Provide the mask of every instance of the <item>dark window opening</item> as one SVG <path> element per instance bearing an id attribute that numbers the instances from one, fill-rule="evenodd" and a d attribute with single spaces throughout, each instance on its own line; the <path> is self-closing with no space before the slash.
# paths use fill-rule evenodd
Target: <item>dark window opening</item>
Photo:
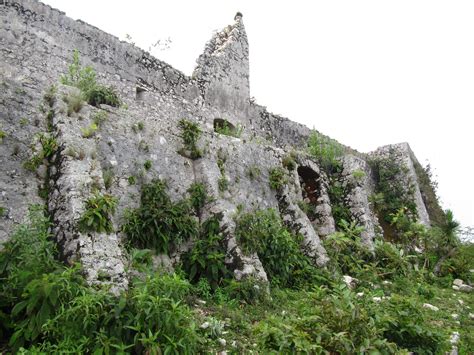
<path id="1" fill-rule="evenodd" d="M 311 221 L 313 221 L 317 218 L 316 211 L 316 207 L 318 204 L 318 199 L 320 196 L 320 175 L 310 168 L 305 166 L 299 166 L 297 170 L 299 177 L 302 193 L 303 201 L 305 205 L 305 211 Z"/>
<path id="2" fill-rule="evenodd" d="M 218 118 L 214 119 L 214 131 L 218 133 L 225 134 L 227 133 L 225 132 L 234 132 L 236 131 L 236 127 L 228 121 L 224 119 L 223 119 Z"/>
<path id="3" fill-rule="evenodd" d="M 143 101 L 145 94 L 145 93 L 147 90 L 141 87 L 137 86 L 136 89 L 136 100 L 139 101 Z"/>

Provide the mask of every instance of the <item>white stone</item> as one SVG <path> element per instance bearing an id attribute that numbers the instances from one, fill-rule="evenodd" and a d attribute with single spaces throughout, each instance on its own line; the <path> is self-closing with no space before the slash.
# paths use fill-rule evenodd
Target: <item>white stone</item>
<path id="1" fill-rule="evenodd" d="M 218 342 L 221 346 L 226 346 L 227 343 L 225 339 L 221 338 L 220 339 L 219 337 Z"/>
<path id="2" fill-rule="evenodd" d="M 459 279 L 455 279 L 453 282 L 453 285 L 458 286 L 460 286 L 464 284 L 463 280 Z"/>
<path id="3" fill-rule="evenodd" d="M 359 292 L 355 295 L 358 297 L 362 297 L 364 294 L 364 292 Z"/>
<path id="4" fill-rule="evenodd" d="M 356 285 L 358 280 L 350 276 L 346 275 L 344 275 L 343 278 L 343 282 L 351 289 L 355 287 Z"/>
<path id="5" fill-rule="evenodd" d="M 436 312 L 439 311 L 439 308 L 428 303 L 424 303 L 423 306 L 423 308 L 426 308 Z"/>
<path id="6" fill-rule="evenodd" d="M 468 293 L 473 292 L 474 288 L 471 286 L 464 284 L 460 286 L 459 287 L 459 291 L 466 292 Z"/>
<path id="7" fill-rule="evenodd" d="M 380 303 L 382 300 L 382 298 L 380 297 L 373 297 L 372 300 L 377 303 Z"/>
<path id="8" fill-rule="evenodd" d="M 456 332 L 453 332 L 450 338 L 450 343 L 453 344 L 453 345 L 458 343 L 460 339 L 460 336 L 459 332 L 455 331 Z"/>
<path id="9" fill-rule="evenodd" d="M 452 316 L 451 317 L 455 320 L 459 319 L 459 315 L 454 313 L 450 315 Z"/>
<path id="10" fill-rule="evenodd" d="M 203 322 L 205 323 L 201 324 L 200 328 L 202 329 L 206 329 L 209 328 L 210 324 L 209 322 Z"/>

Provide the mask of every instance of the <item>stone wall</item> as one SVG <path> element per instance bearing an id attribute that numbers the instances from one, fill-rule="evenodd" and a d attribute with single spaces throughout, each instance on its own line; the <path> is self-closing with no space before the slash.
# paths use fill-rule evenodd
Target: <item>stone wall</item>
<path id="1" fill-rule="evenodd" d="M 126 260 L 120 228 L 125 210 L 138 205 L 141 185 L 156 178 L 166 179 L 172 199 L 182 199 L 193 182 L 203 182 L 215 200 L 204 209 L 202 218 L 219 214 L 227 253 L 226 261 L 232 268 L 237 279 L 252 275 L 266 281 L 266 275 L 257 255 L 243 255 L 234 235 L 236 211 L 272 208 L 279 211 L 286 224 L 304 238 L 303 250 L 322 268 L 329 260 L 320 239 L 336 231 L 328 191 L 328 179 L 315 159 L 303 153 L 311 130 L 307 127 L 271 113 L 250 99 L 248 42 L 241 14 L 236 15 L 234 23 L 212 37 L 199 58 L 193 75 L 189 77 L 140 49 L 81 21 L 74 21 L 61 12 L 34 0 L 11 0 L 0 5 L 0 87 L 0 129 L 6 133 L 0 148 L 0 162 L 4 173 L 0 175 L 0 204 L 7 209 L 0 223 L 0 244 L 6 240 L 14 225 L 21 222 L 29 204 L 45 202 L 37 195 L 47 187 L 50 193 L 46 197 L 54 225 L 53 230 L 66 262 L 82 261 L 90 283 L 109 281 L 115 289 L 127 287 Z M 82 131 L 92 123 L 99 109 L 86 105 L 68 116 L 64 97 L 74 94 L 74 88 L 59 86 L 53 106 L 49 107 L 42 96 L 65 73 L 76 48 L 83 64 L 95 67 L 100 83 L 114 86 L 124 104 L 120 109 L 102 105 L 107 117 L 94 135 L 85 137 Z M 370 249 L 375 233 L 377 221 L 367 199 L 373 189 L 370 170 L 364 155 L 345 148 L 357 156 L 344 158 L 344 179 L 354 187 L 350 200 L 351 213 L 366 229 L 363 240 Z M 116 232 L 109 235 L 78 232 L 77 222 L 92 191 L 91 184 L 118 198 L 117 213 L 113 221 Z M 56 154 L 32 173 L 22 166 L 32 153 L 31 144 L 39 132 L 48 132 L 57 138 L 60 148 Z M 178 153 L 183 146 L 177 122 L 183 118 L 191 119 L 201 127 L 203 134 L 198 144 L 204 153 L 202 159 L 192 160 Z M 278 192 L 269 188 L 269 170 L 282 165 L 282 159 L 291 150 L 299 150 L 295 169 L 287 171 L 289 184 Z M 243 131 L 238 139 L 213 132 L 215 119 L 226 121 Z M 313 189 L 312 203 L 318 217 L 311 220 L 299 206 L 305 197 L 303 190 L 309 186 Z M 416 184 L 411 162 L 415 157 L 407 145 L 402 145 L 406 159 L 403 163 L 411 166 L 409 178 Z M 418 188 L 417 202 L 421 222 L 429 222 Z M 353 169 L 362 169 L 368 173 L 363 181 L 352 182 Z M 218 187 L 220 179 L 226 179 L 229 187 L 223 190 Z M 313 172 L 303 182 L 301 173 L 305 168 Z M 171 263 L 179 260 L 179 255 L 171 255 Z M 109 175 L 108 187 L 104 182 L 104 175 Z M 259 175 L 251 174 L 257 167 Z"/>

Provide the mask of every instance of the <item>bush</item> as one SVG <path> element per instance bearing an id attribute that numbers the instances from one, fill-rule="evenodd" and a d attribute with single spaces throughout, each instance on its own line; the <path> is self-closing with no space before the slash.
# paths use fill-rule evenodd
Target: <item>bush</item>
<path id="1" fill-rule="evenodd" d="M 119 107 L 121 103 L 119 98 L 113 87 L 108 87 L 97 85 L 87 92 L 87 99 L 88 103 L 99 108 L 101 104 L 103 104 L 115 107 Z"/>
<path id="2" fill-rule="evenodd" d="M 189 193 L 191 206 L 193 207 L 196 214 L 196 215 L 200 215 L 202 209 L 208 201 L 207 191 L 205 185 L 201 183 L 196 182 L 191 185 L 187 191 Z"/>
<path id="3" fill-rule="evenodd" d="M 141 206 L 137 209 L 128 211 L 125 215 L 125 222 L 122 227 L 123 232 L 127 235 L 127 244 L 129 248 L 132 247 L 152 249 L 159 253 L 168 253 L 171 245 L 177 245 L 183 241 L 198 235 L 198 226 L 196 221 L 190 214 L 191 208 L 187 200 L 172 202 L 166 192 L 167 186 L 164 181 L 157 179 L 143 186 L 141 194 Z"/>
<path id="4" fill-rule="evenodd" d="M 279 191 L 287 182 L 287 178 L 284 170 L 280 167 L 276 167 L 269 170 L 269 184 L 271 189 Z"/>
<path id="5" fill-rule="evenodd" d="M 73 61 L 69 66 L 67 75 L 61 76 L 60 81 L 62 84 L 76 87 L 81 90 L 81 101 L 85 100 L 90 104 L 97 107 L 101 104 L 105 104 L 116 107 L 120 106 L 120 100 L 113 87 L 106 87 L 98 84 L 96 80 L 96 74 L 94 69 L 90 66 L 82 67 L 80 63 L 79 54 L 78 50 L 74 50 L 73 55 Z M 78 112 L 79 102 L 80 102 L 78 98 L 71 101 L 74 104 L 68 104 L 68 116 L 73 112 Z"/>
<path id="6" fill-rule="evenodd" d="M 181 131 L 180 136 L 183 139 L 184 149 L 179 152 L 188 157 L 189 154 L 189 158 L 194 159 L 201 158 L 202 154 L 201 150 L 197 147 L 197 143 L 202 132 L 197 123 L 185 119 L 181 119 L 178 123 L 178 127 L 179 127 Z"/>
<path id="7" fill-rule="evenodd" d="M 183 263 L 183 267 L 187 274 L 190 281 L 197 284 L 201 278 L 207 279 L 211 287 L 215 289 L 222 284 L 223 280 L 228 277 L 230 273 L 225 264 L 225 250 L 222 245 L 223 241 L 223 237 L 220 228 L 220 220 L 221 216 L 217 215 L 210 218 L 203 223 L 201 230 L 200 237 L 196 240 L 194 245 L 191 250 L 184 254 L 182 258 Z"/>
<path id="8" fill-rule="evenodd" d="M 27 160 L 23 165 L 25 169 L 32 171 L 36 171 L 37 168 L 42 164 L 44 159 L 50 159 L 59 148 L 59 146 L 55 138 L 49 134 L 45 133 L 39 133 L 35 138 L 41 146 L 41 150 L 37 152 L 35 147 L 33 145 L 33 153 L 30 159 Z"/>
<path id="9" fill-rule="evenodd" d="M 313 130 L 308 139 L 308 153 L 317 158 L 322 167 L 325 169 L 327 173 L 330 173 L 340 165 L 339 159 L 344 153 L 344 147 L 340 143 L 333 139 L 327 137 L 314 130 Z"/>
<path id="10" fill-rule="evenodd" d="M 86 202 L 85 210 L 78 223 L 79 229 L 82 233 L 83 232 L 113 233 L 113 225 L 111 219 L 111 217 L 115 212 L 117 202 L 116 198 L 108 194 L 103 195 L 96 193 L 93 197 L 89 198 Z"/>
<path id="11" fill-rule="evenodd" d="M 293 235 L 285 228 L 276 212 L 271 209 L 266 210 L 254 211 L 237 217 L 235 234 L 238 243 L 242 250 L 246 254 L 257 253 L 270 280 L 273 283 L 282 287 L 294 285 L 300 281 L 298 275 L 305 275 L 304 270 L 310 268 L 308 259 L 301 252 L 299 246 L 302 238 Z"/>

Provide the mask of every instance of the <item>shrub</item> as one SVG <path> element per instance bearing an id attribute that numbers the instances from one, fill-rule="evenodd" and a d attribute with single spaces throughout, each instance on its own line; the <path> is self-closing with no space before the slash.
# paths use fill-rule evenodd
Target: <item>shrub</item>
<path id="1" fill-rule="evenodd" d="M 167 187 L 164 181 L 157 179 L 143 186 L 141 194 L 141 206 L 136 209 L 127 211 L 122 229 L 127 236 L 127 243 L 128 247 L 146 248 L 155 250 L 160 253 L 168 253 L 171 245 L 176 245 L 198 234 L 198 225 L 194 218 L 190 215 L 191 207 L 187 201 L 172 202 L 166 191 Z"/>
<path id="2" fill-rule="evenodd" d="M 217 123 L 214 124 L 215 130 L 215 132 L 220 134 L 237 138 L 240 138 L 242 133 L 243 129 L 241 125 L 238 125 L 236 128 L 231 126 L 228 122 L 224 120 L 222 123 L 216 124 Z"/>
<path id="3" fill-rule="evenodd" d="M 95 123 L 91 123 L 89 126 L 81 128 L 81 132 L 83 137 L 86 138 L 90 138 L 94 135 L 98 128 L 98 127 Z"/>
<path id="4" fill-rule="evenodd" d="M 324 169 L 329 173 L 331 172 L 340 165 L 338 158 L 344 154 L 344 147 L 338 142 L 325 136 L 314 130 L 313 130 L 308 139 L 308 152 L 317 159 Z"/>
<path id="5" fill-rule="evenodd" d="M 87 99 L 88 103 L 99 108 L 101 104 L 103 104 L 115 107 L 119 107 L 121 103 L 119 98 L 113 87 L 108 87 L 97 85 L 87 92 Z"/>
<path id="6" fill-rule="evenodd" d="M 49 134 L 45 133 L 41 133 L 36 136 L 36 138 L 41 146 L 41 150 L 38 152 L 36 152 L 36 148 L 33 145 L 33 153 L 30 159 L 29 159 L 23 164 L 24 168 L 31 171 L 35 171 L 43 162 L 44 159 L 48 159 L 52 157 L 54 153 L 58 150 L 59 146 L 55 138 Z"/>
<path id="7" fill-rule="evenodd" d="M 366 175 L 365 171 L 361 170 L 362 169 L 357 169 L 352 172 L 352 175 L 357 182 L 363 181 L 362 180 Z"/>
<path id="8" fill-rule="evenodd" d="M 146 160 L 144 164 L 145 171 L 146 169 L 147 171 L 151 169 L 152 165 L 152 161 L 150 160 Z"/>
<path id="9" fill-rule="evenodd" d="M 286 175 L 284 171 L 281 167 L 276 167 L 269 170 L 269 184 L 272 189 L 277 191 L 281 189 L 287 182 L 287 180 Z"/>
<path id="10" fill-rule="evenodd" d="M 297 155 L 293 152 L 292 152 L 285 155 L 282 160 L 282 164 L 287 170 L 291 171 L 295 169 L 297 165 L 295 159 L 295 155 Z"/>
<path id="11" fill-rule="evenodd" d="M 114 89 L 115 88 L 102 86 L 97 83 L 95 70 L 90 66 L 82 67 L 80 62 L 78 50 L 74 50 L 73 55 L 73 61 L 69 66 L 67 75 L 61 76 L 60 81 L 63 85 L 75 86 L 81 90 L 81 100 L 85 100 L 90 104 L 97 107 L 101 104 L 105 104 L 116 107 L 120 106 L 120 100 Z M 73 112 L 79 112 L 74 109 L 70 111 L 68 102 L 68 115 Z M 78 99 L 75 100 L 77 103 Z"/>
<path id="12" fill-rule="evenodd" d="M 63 97 L 63 100 L 66 102 L 67 106 L 67 115 L 70 116 L 74 113 L 78 113 L 82 108 L 84 104 L 84 98 L 82 94 L 82 93 L 71 93 L 67 96 Z"/>
<path id="13" fill-rule="evenodd" d="M 300 248 L 301 237 L 292 235 L 283 225 L 280 218 L 274 210 L 270 209 L 266 210 L 258 210 L 237 217 L 235 234 L 238 243 L 242 250 L 246 254 L 257 253 L 269 278 L 272 283 L 282 286 L 291 286 L 300 282 L 298 275 L 300 276 L 304 275 L 309 267 L 309 262 L 305 256 L 301 253 Z"/>
<path id="14" fill-rule="evenodd" d="M 229 182 L 225 176 L 221 176 L 218 180 L 218 188 L 220 192 L 223 192 L 227 190 L 229 186 Z"/>
<path id="15" fill-rule="evenodd" d="M 180 152 L 184 155 L 189 155 L 189 158 L 194 159 L 201 158 L 202 154 L 201 150 L 197 147 L 197 143 L 202 132 L 197 123 L 185 119 L 181 119 L 178 123 L 178 127 L 179 127 L 181 131 L 180 136 L 183 140 L 184 148 L 185 149 Z"/>
<path id="16" fill-rule="evenodd" d="M 109 233 L 113 232 L 113 225 L 111 219 L 111 217 L 115 212 L 117 202 L 116 198 L 108 194 L 102 195 L 97 193 L 85 202 L 85 210 L 78 223 L 79 229 L 82 232 L 88 232 Z"/>
<path id="17" fill-rule="evenodd" d="M 190 251 L 183 255 L 183 267 L 192 283 L 197 283 L 202 278 L 206 278 L 213 289 L 216 289 L 230 273 L 225 264 L 225 251 L 222 245 L 223 237 L 220 228 L 220 216 L 217 215 L 210 218 L 203 223 L 199 237 Z"/>
<path id="18" fill-rule="evenodd" d="M 191 206 L 193 207 L 196 214 L 199 215 L 201 210 L 208 201 L 208 197 L 206 188 L 204 184 L 202 183 L 196 182 L 191 185 L 187 191 L 189 193 Z"/>

